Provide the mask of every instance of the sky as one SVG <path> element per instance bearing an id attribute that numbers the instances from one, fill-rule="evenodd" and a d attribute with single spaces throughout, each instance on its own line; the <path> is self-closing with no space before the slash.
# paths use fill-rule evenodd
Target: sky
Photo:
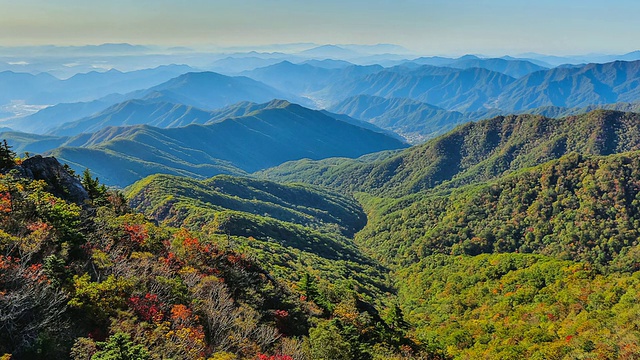
<path id="1" fill-rule="evenodd" d="M 99 0 L 0 0 L 0 46 L 40 45 L 44 44 L 75 45 L 128 42 L 134 44 L 201 47 L 208 46 L 246 46 L 303 42 L 323 44 L 366 44 L 389 43 L 401 45 L 419 54 L 448 55 L 469 53 L 488 54 L 514 54 L 534 52 L 558 55 L 597 53 L 620 54 L 640 49 L 640 21 L 636 20 L 640 12 L 640 0 L 344 0 Z"/>

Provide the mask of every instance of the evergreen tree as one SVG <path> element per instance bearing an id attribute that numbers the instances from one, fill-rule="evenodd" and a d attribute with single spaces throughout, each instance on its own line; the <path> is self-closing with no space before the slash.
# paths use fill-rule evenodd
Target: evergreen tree
<path id="1" fill-rule="evenodd" d="M 100 184 L 98 177 L 93 178 L 89 170 L 90 169 L 84 169 L 82 177 L 81 182 L 84 187 L 87 191 L 91 200 L 92 200 L 94 204 L 99 206 L 107 204 L 107 188 L 104 184 Z"/>
<path id="2" fill-rule="evenodd" d="M 11 150 L 11 146 L 9 146 L 5 138 L 1 144 L 0 142 L 0 168 L 4 169 L 9 168 L 15 165 L 16 153 Z"/>
<path id="3" fill-rule="evenodd" d="M 308 273 L 305 273 L 300 281 L 299 285 L 300 289 L 307 300 L 312 301 L 317 300 L 318 294 L 319 296 L 317 285 L 314 278 Z"/>

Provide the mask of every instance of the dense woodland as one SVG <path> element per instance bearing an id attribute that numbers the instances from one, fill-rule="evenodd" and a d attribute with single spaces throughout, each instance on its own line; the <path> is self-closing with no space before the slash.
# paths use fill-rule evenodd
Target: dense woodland
<path id="1" fill-rule="evenodd" d="M 354 159 L 303 160 L 284 164 L 249 177 L 221 175 L 202 180 L 172 175 L 152 175 L 119 192 L 106 187 L 88 169 L 81 175 L 47 157 L 18 158 L 5 141 L 0 148 L 3 172 L 0 181 L 0 352 L 13 359 L 61 358 L 84 359 L 417 359 L 481 358 L 493 359 L 636 358 L 640 348 L 639 292 L 640 164 L 639 116 L 633 113 L 599 111 L 555 120 L 535 115 L 514 115 L 463 125 L 423 145 Z"/>
<path id="2" fill-rule="evenodd" d="M 44 178 L 36 169 L 42 158 L 36 157 L 17 164 L 5 163 L 6 173 L 0 177 L 1 199 L 0 312 L 0 353 L 6 353 L 5 358 L 34 359 L 42 357 L 84 359 L 147 359 L 160 358 L 205 359 L 311 359 L 386 358 L 425 353 L 418 344 L 405 336 L 405 329 L 398 326 L 398 309 L 389 307 L 383 314 L 363 299 L 354 280 L 341 278 L 335 279 L 304 271 L 304 267 L 292 268 L 274 276 L 260 264 L 260 252 L 247 250 L 241 243 L 257 241 L 250 237 L 233 236 L 215 231 L 206 232 L 158 225 L 129 208 L 122 194 L 109 190 L 87 171 L 81 178 L 71 177 L 59 163 L 49 164 Z M 297 256 L 305 257 L 309 269 L 315 268 L 316 258 L 283 246 L 264 250 L 281 256 L 271 262 L 296 261 Z M 324 270 L 323 275 L 338 269 L 343 273 L 359 271 L 337 261 L 338 267 Z M 85 188 L 72 202 L 71 190 Z M 334 263 L 324 260 L 330 268 Z"/>

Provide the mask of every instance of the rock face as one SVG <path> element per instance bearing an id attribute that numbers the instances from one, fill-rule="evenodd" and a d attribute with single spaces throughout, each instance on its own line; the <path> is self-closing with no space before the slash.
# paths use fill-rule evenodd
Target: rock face
<path id="1" fill-rule="evenodd" d="M 74 202 L 78 204 L 82 204 L 87 200 L 89 200 L 89 196 L 86 190 L 82 185 L 79 179 L 71 175 L 58 161 L 55 157 L 44 157 L 37 155 L 23 161 L 22 164 L 14 167 L 9 171 L 17 170 L 21 176 L 37 180 L 44 180 L 48 185 L 47 191 L 58 197 Z"/>

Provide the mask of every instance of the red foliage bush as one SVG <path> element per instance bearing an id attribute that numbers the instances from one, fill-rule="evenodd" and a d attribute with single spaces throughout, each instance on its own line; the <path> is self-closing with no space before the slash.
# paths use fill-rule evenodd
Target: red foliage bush
<path id="1" fill-rule="evenodd" d="M 143 297 L 134 296 L 129 299 L 129 305 L 140 318 L 145 321 L 152 321 L 157 322 L 161 321 L 165 317 L 161 310 L 163 305 L 158 299 L 157 295 L 148 293 Z"/>

